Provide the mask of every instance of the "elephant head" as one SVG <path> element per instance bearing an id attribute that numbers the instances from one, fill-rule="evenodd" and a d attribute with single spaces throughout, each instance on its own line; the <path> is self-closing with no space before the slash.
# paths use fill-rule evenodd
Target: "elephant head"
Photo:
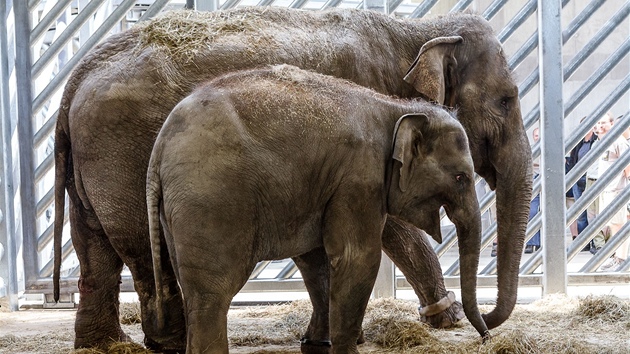
<path id="1" fill-rule="evenodd" d="M 510 316 L 517 299 L 518 272 L 528 219 L 528 214 L 532 188 L 531 151 L 522 120 L 518 91 L 500 43 L 495 36 L 489 24 L 479 16 L 471 15 L 467 17 L 459 17 L 448 26 L 453 35 L 437 37 L 425 43 L 405 76 L 405 81 L 411 84 L 423 96 L 429 100 L 457 109 L 458 119 L 466 131 L 476 172 L 487 181 L 491 189 L 496 190 L 498 233 L 498 295 L 496 309 L 483 316 L 490 329 L 500 325 Z"/>
<path id="2" fill-rule="evenodd" d="M 467 317 L 471 323 L 484 338 L 488 334 L 488 330 L 478 310 L 476 299 L 476 281 L 479 258 L 481 227 L 479 208 L 474 186 L 473 165 L 466 135 L 460 124 L 443 111 L 443 119 L 439 119 L 422 114 L 409 114 L 402 117 L 398 122 L 394 133 L 393 164 L 388 194 L 388 212 L 428 232 L 439 232 L 440 226 L 439 210 L 442 205 L 457 228 L 461 267 L 461 282 L 463 306 Z"/>

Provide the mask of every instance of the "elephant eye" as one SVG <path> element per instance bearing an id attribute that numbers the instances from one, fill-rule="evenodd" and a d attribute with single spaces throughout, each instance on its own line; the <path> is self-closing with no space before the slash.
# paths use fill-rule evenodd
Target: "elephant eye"
<path id="1" fill-rule="evenodd" d="M 514 97 L 510 97 L 506 96 L 502 98 L 501 98 L 499 103 L 502 110 L 507 113 L 509 111 L 512 104 L 512 99 L 513 101 Z"/>
<path id="2" fill-rule="evenodd" d="M 501 108 L 506 111 L 510 108 L 509 107 L 508 99 L 504 98 L 500 101 Z"/>

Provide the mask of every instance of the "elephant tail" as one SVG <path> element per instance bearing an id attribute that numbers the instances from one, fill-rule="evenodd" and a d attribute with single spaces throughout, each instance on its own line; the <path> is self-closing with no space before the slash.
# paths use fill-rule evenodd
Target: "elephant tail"
<path id="1" fill-rule="evenodd" d="M 69 106 L 63 104 L 66 98 L 65 97 L 59 110 L 55 132 L 54 156 L 55 162 L 55 172 L 54 195 L 55 211 L 53 235 L 53 251 L 54 255 L 53 272 L 53 293 L 55 302 L 59 302 L 60 288 L 60 271 L 62 260 L 62 240 L 65 217 L 65 194 L 68 180 L 72 178 L 71 155 L 71 148 L 70 139 L 65 128 L 67 126 Z"/>
<path id="2" fill-rule="evenodd" d="M 155 166 L 153 160 L 154 156 L 152 156 L 147 175 L 146 192 L 150 240 L 152 252 L 153 266 L 154 275 L 156 290 L 156 307 L 157 325 L 159 329 L 163 329 L 165 325 L 164 320 L 163 303 L 164 303 L 162 290 L 163 286 L 162 267 L 162 245 L 160 215 L 160 206 L 162 199 L 162 189 L 160 176 L 158 172 L 159 168 Z"/>

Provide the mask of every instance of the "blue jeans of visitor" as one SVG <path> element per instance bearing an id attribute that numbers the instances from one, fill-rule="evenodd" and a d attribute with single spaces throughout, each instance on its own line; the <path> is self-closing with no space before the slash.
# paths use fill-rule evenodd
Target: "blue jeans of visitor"
<path id="1" fill-rule="evenodd" d="M 538 195 L 531 201 L 530 205 L 529 220 L 530 220 L 538 213 L 540 205 L 540 195 Z M 540 232 L 540 229 L 527 243 L 527 245 L 532 246 L 540 247 L 541 245 Z"/>
<path id="2" fill-rule="evenodd" d="M 579 199 L 584 192 L 586 183 L 586 178 L 587 177 L 583 176 L 572 186 L 572 190 L 575 201 Z M 587 211 L 585 210 L 577 219 L 577 226 L 578 236 L 588 225 Z"/>

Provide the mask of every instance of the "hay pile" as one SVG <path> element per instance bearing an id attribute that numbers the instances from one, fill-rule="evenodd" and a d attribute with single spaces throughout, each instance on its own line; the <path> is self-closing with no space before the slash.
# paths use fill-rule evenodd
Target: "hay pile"
<path id="1" fill-rule="evenodd" d="M 510 319 L 498 328 L 491 330 L 492 339 L 483 345 L 478 335 L 466 319 L 449 329 L 436 330 L 418 322 L 417 303 L 403 300 L 381 299 L 370 301 L 363 324 L 366 343 L 359 347 L 362 353 L 494 353 L 567 353 L 584 354 L 593 353 L 626 354 L 630 352 L 630 301 L 610 296 L 589 296 L 580 300 L 561 296 L 551 296 L 528 305 L 517 305 Z M 286 304 L 262 307 L 241 307 L 230 309 L 228 334 L 231 353 L 299 353 L 299 340 L 309 321 L 312 308 L 309 301 L 301 300 Z M 151 353 L 137 344 L 121 343 L 111 347 L 109 351 L 86 350 L 72 351 L 73 332 L 21 337 L 17 335 L 0 336 L 0 352 L 40 353 L 111 354 L 144 354 Z M 125 305 L 120 312 L 127 318 L 138 318 L 139 306 Z M 132 337 L 139 342 L 143 339 L 139 324 L 124 326 L 126 332 L 136 331 Z M 489 312 L 493 306 L 480 306 L 482 312 Z"/>
<path id="2" fill-rule="evenodd" d="M 139 302 L 134 302 L 132 303 L 120 303 L 119 310 L 119 315 L 121 324 L 126 325 L 140 324 L 142 320 L 141 319 L 141 311 Z"/>

